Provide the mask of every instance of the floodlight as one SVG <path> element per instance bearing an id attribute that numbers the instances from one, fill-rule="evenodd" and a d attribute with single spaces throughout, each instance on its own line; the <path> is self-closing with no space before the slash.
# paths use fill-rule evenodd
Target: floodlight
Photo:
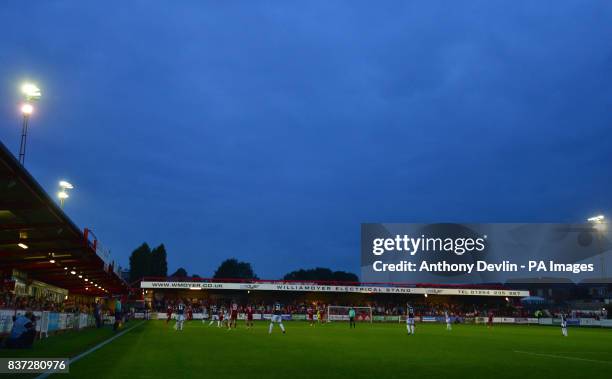
<path id="1" fill-rule="evenodd" d="M 33 113 L 33 107 L 31 104 L 27 103 L 26 103 L 22 105 L 21 110 L 24 115 L 29 115 Z"/>
<path id="2" fill-rule="evenodd" d="M 64 180 L 63 180 L 59 182 L 59 186 L 64 189 L 72 189 L 75 187 L 72 184 Z"/>
<path id="3" fill-rule="evenodd" d="M 594 216 L 587 219 L 588 222 L 596 223 L 600 223 L 604 221 L 605 220 L 605 216 L 603 215 L 596 215 L 598 216 Z"/>
<path id="4" fill-rule="evenodd" d="M 41 92 L 40 90 L 35 84 L 31 83 L 24 83 L 21 88 L 22 92 L 28 101 L 29 100 L 38 100 L 41 96 Z"/>

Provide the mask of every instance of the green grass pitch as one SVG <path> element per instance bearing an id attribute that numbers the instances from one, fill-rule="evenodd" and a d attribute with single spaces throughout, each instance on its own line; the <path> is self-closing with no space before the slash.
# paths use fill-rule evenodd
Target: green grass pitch
<path id="1" fill-rule="evenodd" d="M 186 322 L 184 331 L 177 331 L 163 321 L 132 321 L 125 327 L 131 331 L 70 365 L 71 377 L 88 378 L 285 378 L 459 378 L 582 378 L 587 379 L 612 377 L 612 330 L 580 328 L 569 328 L 569 337 L 563 338 L 559 327 L 497 325 L 490 329 L 480 325 L 455 325 L 453 331 L 447 332 L 443 324 L 417 324 L 417 335 L 407 336 L 404 324 L 358 324 L 356 329 L 349 329 L 347 323 L 334 323 L 312 327 L 304 322 L 286 322 L 287 334 L 283 335 L 277 325 L 270 336 L 267 332 L 268 323 L 258 321 L 252 330 L 246 330 L 242 321 L 237 330 L 229 331 L 195 321 Z M 56 336 L 37 343 L 32 350 L 14 352 L 2 351 L 2 356 L 74 356 L 114 334 L 107 328 Z"/>

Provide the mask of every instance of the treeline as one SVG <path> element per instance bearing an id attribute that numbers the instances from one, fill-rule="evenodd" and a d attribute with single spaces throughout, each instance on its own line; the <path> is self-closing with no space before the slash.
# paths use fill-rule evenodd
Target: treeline
<path id="1" fill-rule="evenodd" d="M 133 282 L 141 279 L 144 277 L 168 277 L 167 253 L 164 244 L 151 249 L 147 243 L 144 243 L 133 251 L 130 257 L 130 281 Z M 283 276 L 283 280 L 306 281 L 335 281 L 358 282 L 358 276 L 352 273 L 341 271 L 332 271 L 331 269 L 318 267 L 311 269 L 302 269 L 290 272 Z M 240 261 L 235 258 L 231 258 L 222 262 L 214 273 L 213 278 L 218 279 L 259 279 L 255 273 L 251 264 L 247 262 Z M 169 276 L 180 278 L 184 278 L 189 277 L 187 270 L 181 267 Z M 199 278 L 199 275 L 193 273 L 192 278 Z"/>
<path id="2" fill-rule="evenodd" d="M 313 269 L 302 269 L 290 272 L 283 277 L 283 280 L 302 281 L 332 281 L 355 282 L 359 281 L 358 275 L 343 271 L 333 271 L 327 268 L 322 268 L 318 267 Z"/>
<path id="3" fill-rule="evenodd" d="M 164 244 L 161 244 L 153 249 L 145 242 L 131 253 L 129 260 L 130 272 L 130 283 L 141 279 L 144 277 L 168 277 L 167 253 Z M 181 267 L 169 276 L 174 277 L 187 277 L 188 275 L 187 271 Z M 200 276 L 194 273 L 192 277 L 197 278 Z"/>
<path id="4" fill-rule="evenodd" d="M 129 259 L 130 271 L 130 281 L 132 282 L 140 279 L 146 276 L 164 277 L 167 276 L 167 255 L 165 247 L 163 244 L 151 249 L 147 243 L 144 243 L 133 251 Z"/>
<path id="5" fill-rule="evenodd" d="M 332 281 L 357 282 L 360 280 L 356 274 L 343 271 L 333 271 L 328 268 L 322 268 L 318 267 L 311 269 L 301 269 L 288 273 L 282 277 L 283 280 L 302 281 Z M 224 261 L 215 272 L 213 278 L 220 279 L 258 279 L 250 263 L 238 261 L 237 259 L 233 258 Z"/>

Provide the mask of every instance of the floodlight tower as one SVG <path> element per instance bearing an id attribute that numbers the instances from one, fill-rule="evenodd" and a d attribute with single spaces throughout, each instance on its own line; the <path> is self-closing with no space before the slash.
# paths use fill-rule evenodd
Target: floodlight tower
<path id="1" fill-rule="evenodd" d="M 41 95 L 40 89 L 35 85 L 31 83 L 26 83 L 22 86 L 21 90 L 24 96 L 24 102 L 21 107 L 21 111 L 23 115 L 22 131 L 19 154 L 19 162 L 24 166 L 25 160 L 28 125 L 30 116 L 34 110 L 32 103 L 40 99 Z"/>
<path id="2" fill-rule="evenodd" d="M 601 269 L 602 281 L 606 279 L 607 274 L 605 264 L 605 260 L 603 244 L 603 233 L 605 232 L 606 226 L 605 216 L 600 214 L 601 215 L 594 216 L 587 219 L 588 222 L 593 225 L 598 243 L 598 245 L 601 251 L 600 263 Z"/>
<path id="3" fill-rule="evenodd" d="M 75 187 L 70 183 L 64 180 L 63 180 L 59 182 L 59 184 L 60 190 L 57 195 L 60 201 L 60 206 L 63 210 L 65 200 L 70 197 L 69 196 L 67 190 L 71 190 Z"/>

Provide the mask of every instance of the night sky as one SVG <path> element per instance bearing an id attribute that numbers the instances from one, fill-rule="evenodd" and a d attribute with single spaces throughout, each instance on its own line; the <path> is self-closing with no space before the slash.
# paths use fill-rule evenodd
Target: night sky
<path id="1" fill-rule="evenodd" d="M 151 245 L 166 243 L 170 272 L 183 265 L 191 275 L 211 276 L 222 259 L 233 257 L 251 262 L 260 278 L 277 278 L 296 268 L 321 266 L 357 272 L 359 268 L 359 234 L 361 222 L 580 222 L 596 213 L 612 214 L 612 1 L 368 1 L 243 1 L 106 1 L 102 2 L 6 0 L 0 6 L 0 140 L 16 154 L 20 143 L 19 83 L 28 78 L 40 86 L 44 94 L 32 117 L 26 167 L 50 193 L 57 193 L 57 180 L 66 179 L 76 185 L 65 211 L 81 227 L 91 227 L 122 265 L 127 265 L 130 252 L 145 240 Z"/>

